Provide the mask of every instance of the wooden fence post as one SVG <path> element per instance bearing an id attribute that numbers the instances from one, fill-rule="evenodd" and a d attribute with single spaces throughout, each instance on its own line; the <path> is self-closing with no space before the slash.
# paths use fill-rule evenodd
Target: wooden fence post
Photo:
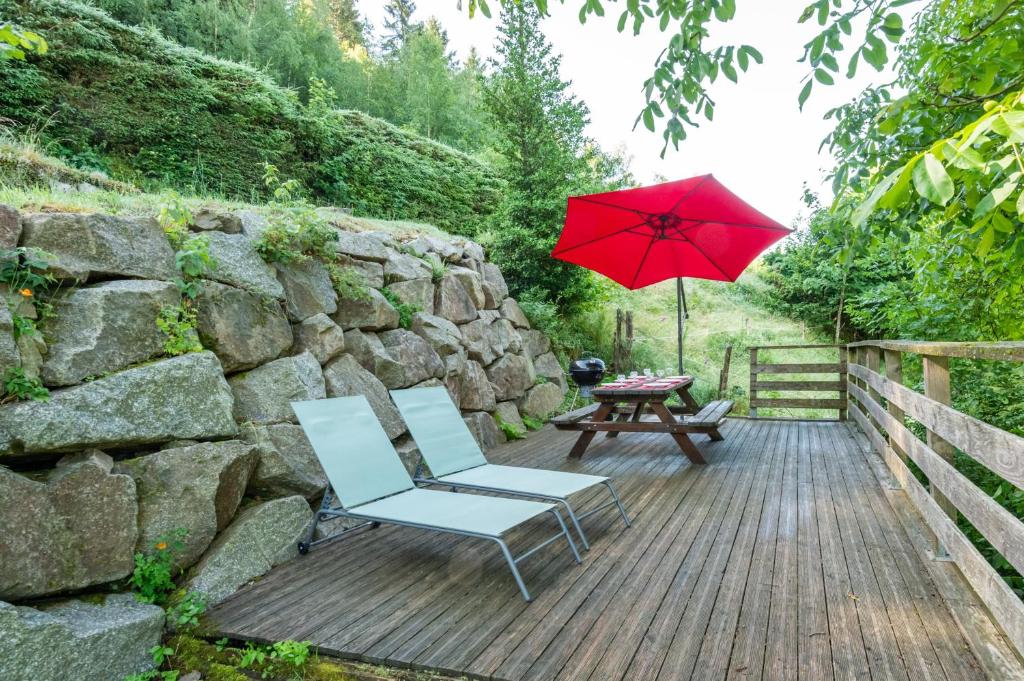
<path id="1" fill-rule="evenodd" d="M 924 375 L 924 391 L 926 396 L 945 405 L 951 405 L 951 390 L 948 358 L 943 356 L 922 355 Z M 927 444 L 941 457 L 953 466 L 955 450 L 951 444 L 929 429 L 927 429 Z M 959 511 L 935 486 L 930 480 L 929 484 L 931 493 L 936 502 L 956 524 Z M 935 544 L 935 554 L 937 558 L 948 558 L 949 553 L 937 538 Z"/>
<path id="2" fill-rule="evenodd" d="M 723 364 L 720 374 L 720 378 L 717 399 L 722 399 L 726 393 L 728 388 L 728 379 L 731 360 L 731 357 L 733 346 L 728 344 L 725 349 Z"/>
<path id="3" fill-rule="evenodd" d="M 886 349 L 884 353 L 885 372 L 886 378 L 894 383 L 902 384 L 903 380 L 902 373 L 902 353 L 899 351 Z M 899 424 L 905 424 L 905 415 L 902 409 L 890 400 L 887 404 L 887 411 Z M 892 448 L 905 464 L 908 459 L 907 455 L 897 443 L 890 437 L 889 440 Z"/>
<path id="4" fill-rule="evenodd" d="M 757 376 L 755 372 L 758 359 L 758 352 L 757 348 L 750 348 L 750 383 L 749 398 L 752 405 L 757 396 L 756 384 Z M 757 407 L 750 406 L 749 414 L 751 418 L 757 418 Z"/>
<path id="5" fill-rule="evenodd" d="M 848 361 L 849 349 L 845 346 L 839 346 L 839 362 L 840 368 L 839 372 L 840 390 L 840 399 L 847 405 L 849 397 L 846 385 L 848 381 Z M 841 421 L 846 421 L 848 417 L 848 406 L 845 406 L 838 409 L 838 419 Z"/>

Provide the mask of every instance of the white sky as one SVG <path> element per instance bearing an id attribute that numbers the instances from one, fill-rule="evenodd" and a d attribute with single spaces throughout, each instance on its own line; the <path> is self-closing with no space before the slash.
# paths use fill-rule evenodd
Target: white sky
<path id="1" fill-rule="evenodd" d="M 804 43 L 814 36 L 815 23 L 800 25 L 795 21 L 808 0 L 740 0 L 736 18 L 716 29 L 711 44 L 751 44 L 764 54 L 765 63 L 740 74 L 738 86 L 721 77 L 710 92 L 716 104 L 714 121 L 691 131 L 677 152 L 670 147 L 664 159 L 659 158 L 662 142 L 661 132 L 651 133 L 641 125 L 632 131 L 633 123 L 644 102 L 641 86 L 668 37 L 648 21 L 639 37 L 616 31 L 617 18 L 625 3 L 604 1 L 607 16 L 579 24 L 578 11 L 584 0 L 549 1 L 551 16 L 544 20 L 543 30 L 562 57 L 562 77 L 571 81 L 573 91 L 592 111 L 588 132 L 605 150 L 623 146 L 632 158 L 632 170 L 642 184 L 650 181 L 659 173 L 672 180 L 710 172 L 754 206 L 784 224 L 792 224 L 803 213 L 802 188 L 805 182 L 827 202 L 832 195 L 823 177 L 831 162 L 826 152 L 818 153 L 819 144 L 833 126 L 822 116 L 828 109 L 853 99 L 868 83 L 882 78 L 863 63 L 854 82 L 840 77 L 832 88 L 818 85 L 801 113 L 796 100 L 808 67 L 798 61 Z M 461 60 L 474 45 L 484 58 L 492 56 L 496 30 L 498 0 L 489 3 L 496 13 L 492 20 L 478 14 L 471 20 L 456 0 L 417 0 L 416 21 L 436 15 L 448 32 L 451 47 Z M 378 0 L 363 0 L 357 5 L 378 36 L 383 28 L 382 3 Z"/>

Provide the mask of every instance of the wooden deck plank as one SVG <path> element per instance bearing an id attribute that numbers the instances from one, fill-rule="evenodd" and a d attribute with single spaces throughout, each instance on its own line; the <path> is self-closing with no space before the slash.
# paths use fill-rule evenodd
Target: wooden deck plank
<path id="1" fill-rule="evenodd" d="M 574 566 L 563 547 L 553 544 L 521 565 L 535 602 L 522 601 L 499 555 L 486 542 L 405 528 L 378 528 L 338 540 L 285 564 L 212 609 L 207 622 L 221 635 L 250 640 L 309 640 L 326 654 L 496 681 L 609 681 L 707 679 L 934 679 L 1024 678 L 1024 670 L 952 565 L 926 562 L 927 535 L 912 510 L 881 485 L 864 434 L 844 423 L 729 419 L 722 428 L 723 442 L 698 441 L 708 465 L 692 466 L 669 436 L 633 432 L 597 441 L 582 460 L 566 459 L 576 434 L 551 428 L 490 452 L 494 463 L 545 467 L 612 476 L 635 522 L 629 530 L 611 509 L 583 521 L 592 545 L 581 566 Z M 539 522 L 513 535 L 512 542 L 527 542 L 551 532 L 550 524 Z M 593 508 L 605 498 L 598 490 L 579 495 L 579 510 Z M 974 649 L 992 642 L 980 667 L 965 639 L 965 616 Z"/>

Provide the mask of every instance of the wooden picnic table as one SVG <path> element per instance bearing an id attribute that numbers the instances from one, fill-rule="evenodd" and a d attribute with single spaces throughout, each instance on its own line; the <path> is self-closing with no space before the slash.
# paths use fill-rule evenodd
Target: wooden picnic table
<path id="1" fill-rule="evenodd" d="M 688 433 L 706 433 L 714 440 L 723 439 L 718 430 L 718 423 L 732 407 L 732 401 L 718 400 L 702 408 L 688 392 L 694 380 L 688 375 L 662 378 L 637 377 L 601 385 L 593 390 L 594 404 L 553 421 L 558 429 L 582 431 L 569 454 L 570 458 L 580 458 L 598 432 L 605 432 L 607 438 L 616 438 L 620 432 L 663 432 L 671 435 L 684 453 L 693 463 L 702 464 L 706 462 L 700 451 L 689 437 Z M 677 395 L 683 404 L 681 408 L 671 409 L 664 403 L 673 395 Z M 659 419 L 655 421 L 641 420 L 646 407 Z M 689 416 L 680 421 L 672 411 Z"/>

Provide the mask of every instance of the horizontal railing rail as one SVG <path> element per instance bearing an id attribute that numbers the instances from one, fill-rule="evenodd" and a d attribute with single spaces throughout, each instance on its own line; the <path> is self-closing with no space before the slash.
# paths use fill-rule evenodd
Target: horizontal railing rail
<path id="1" fill-rule="evenodd" d="M 957 449 L 1017 487 L 1024 487 L 1024 439 L 952 408 L 949 358 L 1024 361 L 1024 343 L 932 343 L 909 341 L 865 341 L 849 345 L 849 414 L 859 424 L 933 534 L 935 555 L 952 559 L 1019 653 L 1024 653 L 1024 604 L 957 524 L 960 514 L 1019 572 L 1024 573 L 1024 523 L 957 469 L 954 458 Z M 903 353 L 921 355 L 924 378 L 924 394 L 903 385 Z M 920 439 L 906 424 L 907 416 L 925 428 L 926 440 Z M 927 486 L 918 480 L 908 463 L 912 462 L 927 478 Z"/>
<path id="2" fill-rule="evenodd" d="M 820 344 L 791 345 L 750 346 L 750 382 L 749 386 L 750 416 L 757 419 L 759 408 L 788 409 L 836 410 L 840 420 L 846 420 L 847 404 L 846 347 L 842 345 Z M 766 361 L 766 354 L 779 351 L 824 350 L 836 349 L 838 359 L 834 362 L 790 362 Z M 801 392 L 815 392 L 838 393 L 838 397 L 797 396 L 764 397 L 760 394 L 767 391 L 786 393 Z M 793 374 L 812 375 L 830 375 L 825 378 L 783 380 L 775 377 Z"/>

